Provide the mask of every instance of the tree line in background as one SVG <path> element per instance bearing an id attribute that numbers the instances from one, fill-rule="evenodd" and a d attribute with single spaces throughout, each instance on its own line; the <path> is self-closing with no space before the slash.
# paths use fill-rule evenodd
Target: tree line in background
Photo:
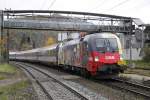
<path id="1" fill-rule="evenodd" d="M 10 30 L 9 33 L 9 47 L 10 51 L 16 51 L 27 50 L 35 48 L 37 48 L 45 46 L 51 45 L 57 42 L 57 33 L 60 33 L 56 31 L 41 31 L 35 30 L 37 31 L 33 30 L 17 30 L 13 29 L 15 30 Z"/>
<path id="2" fill-rule="evenodd" d="M 143 60 L 146 62 L 150 62 L 150 25 L 148 25 L 144 31 L 145 35 L 145 41 L 143 51 L 144 49 L 144 55 Z"/>

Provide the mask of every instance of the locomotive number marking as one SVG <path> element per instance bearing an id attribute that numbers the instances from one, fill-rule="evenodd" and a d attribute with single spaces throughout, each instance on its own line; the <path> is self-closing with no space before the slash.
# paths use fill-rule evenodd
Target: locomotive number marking
<path id="1" fill-rule="evenodd" d="M 113 56 L 105 56 L 105 59 L 115 59 L 115 57 Z"/>

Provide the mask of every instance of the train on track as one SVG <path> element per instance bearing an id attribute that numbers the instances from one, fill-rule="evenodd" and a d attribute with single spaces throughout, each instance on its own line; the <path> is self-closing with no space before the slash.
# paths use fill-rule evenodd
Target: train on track
<path id="1" fill-rule="evenodd" d="M 55 67 L 61 67 L 68 70 L 73 70 L 79 72 L 83 75 L 87 77 L 91 75 L 94 76 L 99 76 L 116 75 L 119 73 L 124 71 L 126 67 L 123 58 L 123 54 L 121 44 L 119 38 L 114 34 L 106 32 L 104 32 L 100 33 L 88 34 L 82 37 L 66 41 L 56 44 L 46 47 L 40 48 L 24 51 L 10 52 L 9 55 L 10 60 L 28 61 L 33 62 L 39 62 L 49 64 L 58 65 Z"/>

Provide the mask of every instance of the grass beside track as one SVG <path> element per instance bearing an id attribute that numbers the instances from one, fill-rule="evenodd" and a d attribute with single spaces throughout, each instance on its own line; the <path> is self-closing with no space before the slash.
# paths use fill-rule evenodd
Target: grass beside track
<path id="1" fill-rule="evenodd" d="M 21 91 L 23 89 L 25 89 L 28 85 L 29 87 L 29 82 L 27 81 L 20 81 L 20 82 L 6 86 L 0 87 L 0 100 L 9 100 L 10 98 L 14 100 L 16 100 L 18 97 L 18 100 L 22 100 L 20 99 L 23 98 L 30 96 L 30 94 L 25 94 L 22 92 L 18 92 Z"/>
<path id="2" fill-rule="evenodd" d="M 16 68 L 13 66 L 9 64 L 0 64 L 0 73 L 10 73 L 11 74 L 16 72 Z"/>
<path id="3" fill-rule="evenodd" d="M 138 60 L 136 61 L 132 61 L 133 64 L 135 68 L 128 68 L 125 72 L 125 73 L 130 74 L 137 74 L 141 75 L 148 76 L 150 77 L 150 62 L 146 62 L 142 60 Z M 127 63 L 128 65 L 130 61 L 126 61 Z"/>
<path id="4" fill-rule="evenodd" d="M 0 80 L 4 80 L 5 79 L 10 77 L 8 76 L 12 76 L 11 75 L 16 73 L 17 71 L 16 67 L 13 66 L 9 64 L 0 64 Z"/>
<path id="5" fill-rule="evenodd" d="M 22 71 L 22 70 L 19 69 L 12 65 L 8 64 L 0 64 L 0 100 L 32 100 L 33 93 L 29 93 L 30 89 L 32 90 L 32 86 L 31 82 L 30 82 Z"/>
<path id="6" fill-rule="evenodd" d="M 141 69 L 146 70 L 150 70 L 150 62 L 146 62 L 142 60 L 136 60 L 138 61 L 133 61 L 131 62 L 135 65 L 135 69 Z M 130 61 L 126 61 L 127 63 L 128 65 Z"/>

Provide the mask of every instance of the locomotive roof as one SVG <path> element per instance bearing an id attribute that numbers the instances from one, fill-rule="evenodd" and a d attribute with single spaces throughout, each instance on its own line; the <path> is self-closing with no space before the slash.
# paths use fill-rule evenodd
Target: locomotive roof
<path id="1" fill-rule="evenodd" d="M 115 34 L 107 32 L 102 32 L 104 33 L 96 33 L 90 34 L 85 36 L 85 39 L 94 38 L 117 38 L 117 36 Z"/>
<path id="2" fill-rule="evenodd" d="M 54 44 L 54 45 L 43 47 L 44 48 L 39 48 L 41 52 L 42 51 L 54 49 L 56 48 L 58 44 Z"/>
<path id="3" fill-rule="evenodd" d="M 49 50 L 53 49 L 57 47 L 57 44 L 55 44 L 50 46 L 39 48 L 28 50 L 22 51 L 12 52 L 8 53 L 11 55 L 16 54 L 20 54 L 31 53 L 38 52 L 42 51 Z"/>

